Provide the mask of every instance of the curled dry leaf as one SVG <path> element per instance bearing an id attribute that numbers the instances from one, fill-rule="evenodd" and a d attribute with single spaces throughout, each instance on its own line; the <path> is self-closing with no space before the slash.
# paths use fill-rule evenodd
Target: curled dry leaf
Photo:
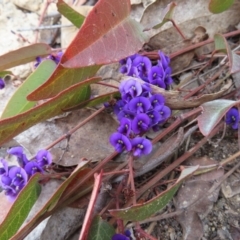
<path id="1" fill-rule="evenodd" d="M 231 80 L 228 83 L 224 85 L 220 91 L 215 93 L 209 94 L 205 94 L 200 97 L 196 97 L 189 99 L 185 100 L 179 91 L 167 91 L 163 89 L 156 86 L 152 85 L 151 86 L 153 90 L 153 93 L 157 93 L 162 94 L 165 98 L 167 107 L 168 106 L 174 110 L 186 109 L 200 106 L 201 105 L 206 102 L 208 102 L 219 98 L 223 96 L 229 89 L 232 84 Z M 138 82 L 140 80 L 136 78 L 135 78 Z"/>

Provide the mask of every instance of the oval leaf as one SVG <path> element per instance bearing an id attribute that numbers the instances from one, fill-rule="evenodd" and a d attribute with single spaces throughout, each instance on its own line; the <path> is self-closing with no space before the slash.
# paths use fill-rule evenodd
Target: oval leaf
<path id="1" fill-rule="evenodd" d="M 109 0 L 102 0 L 97 2 L 93 9 L 88 15 L 85 21 L 74 40 L 72 42 L 63 55 L 61 59 L 61 64 L 67 68 L 76 68 L 94 65 L 100 65 L 107 64 L 118 61 L 138 51 L 147 40 L 147 36 L 142 31 L 143 29 L 141 25 L 129 17 L 130 13 L 130 1 L 128 0 L 115 1 Z"/>
<path id="2" fill-rule="evenodd" d="M 119 218 L 128 221 L 141 221 L 151 216 L 166 206 L 167 204 L 172 198 L 184 180 L 191 175 L 197 170 L 199 166 L 195 166 L 193 167 L 187 168 L 183 170 L 178 180 L 175 184 L 165 191 L 163 192 L 158 196 L 143 204 L 136 205 L 129 208 L 116 210 L 109 210 L 111 214 L 112 215 L 117 218 Z"/>
<path id="3" fill-rule="evenodd" d="M 71 22 L 77 27 L 80 28 L 83 23 L 85 19 L 85 17 L 73 9 L 62 0 L 58 0 L 57 7 L 59 12 Z"/>
<path id="4" fill-rule="evenodd" d="M 34 106 L 36 102 L 31 102 L 27 101 L 26 96 L 35 89 L 48 79 L 54 70 L 55 70 L 56 66 L 55 62 L 51 60 L 46 60 L 42 62 L 41 62 L 37 69 L 31 74 L 15 92 L 14 94 L 9 101 L 4 110 L 2 114 L 1 119 L 8 118 L 28 110 Z"/>
<path id="5" fill-rule="evenodd" d="M 236 103 L 235 101 L 224 99 L 219 99 L 213 101 L 207 102 L 202 105 L 203 111 L 201 115 L 197 117 L 199 128 L 200 130 L 203 135 L 206 136 L 210 133 L 222 118 L 230 108 L 234 106 Z"/>
<path id="6" fill-rule="evenodd" d="M 225 11 L 231 7 L 234 2 L 234 0 L 210 0 L 209 5 L 209 11 L 215 14 L 220 13 L 224 11 Z"/>
<path id="7" fill-rule="evenodd" d="M 112 225 L 111 225 L 107 222 L 103 220 L 100 216 L 96 216 L 93 221 L 90 228 L 91 230 L 88 236 L 87 240 L 103 240 L 112 239 L 112 237 L 115 233 L 115 231 Z"/>
<path id="8" fill-rule="evenodd" d="M 3 240 L 9 240 L 17 231 L 21 226 L 24 221 L 28 215 L 32 207 L 38 198 L 40 194 L 41 190 L 41 186 L 39 185 L 38 181 L 41 175 L 40 174 L 36 174 L 32 177 L 31 177 L 27 184 L 22 190 L 19 194 L 7 215 L 4 220 L 0 226 L 0 239 Z"/>
<path id="9" fill-rule="evenodd" d="M 35 60 L 37 56 L 43 57 L 48 55 L 51 54 L 51 49 L 49 45 L 42 43 L 37 43 L 24 47 L 23 47 L 14 51 L 12 51 L 1 56 L 0 57 L 0 71 L 13 67 L 30 62 Z"/>
<path id="10" fill-rule="evenodd" d="M 0 145 L 27 129 L 39 122 L 43 121 L 60 114 L 63 113 L 63 109 L 66 109 L 76 105 L 84 101 L 90 97 L 90 88 L 88 85 L 94 82 L 101 80 L 101 78 L 93 78 L 88 80 L 74 85 L 62 92 L 60 94 L 53 98 L 40 105 L 35 107 L 32 109 L 13 117 L 7 118 L 0 121 Z"/>

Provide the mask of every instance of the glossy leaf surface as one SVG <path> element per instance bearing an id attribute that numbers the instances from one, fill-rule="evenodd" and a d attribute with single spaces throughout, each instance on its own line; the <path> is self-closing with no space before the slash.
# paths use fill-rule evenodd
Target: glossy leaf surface
<path id="1" fill-rule="evenodd" d="M 3 240 L 9 240 L 17 231 L 21 226 L 28 215 L 32 207 L 37 200 L 39 195 L 41 191 L 41 187 L 38 182 L 40 175 L 41 174 L 35 174 L 28 182 L 26 186 L 22 189 L 7 215 L 2 223 L 1 222 L 0 229 L 0 239 Z"/>
<path id="2" fill-rule="evenodd" d="M 83 23 L 85 19 L 85 17 L 76 11 L 68 5 L 62 0 L 58 0 L 57 7 L 59 12 L 71 22 L 77 27 L 80 28 Z"/>
<path id="3" fill-rule="evenodd" d="M 231 107 L 233 107 L 236 103 L 235 101 L 224 99 L 219 99 L 213 101 L 207 102 L 202 105 L 203 111 L 201 115 L 197 117 L 199 128 L 200 130 L 203 135 L 206 136 L 212 131 L 217 124 Z"/>
<path id="4" fill-rule="evenodd" d="M 46 60 L 42 62 L 41 62 L 37 69 L 25 80 L 15 92 L 9 101 L 4 110 L 2 114 L 1 119 L 8 118 L 31 109 L 36 103 L 37 102 L 31 102 L 26 99 L 26 96 L 40 85 L 47 80 L 55 69 L 56 68 L 56 64 L 51 60 Z"/>
<path id="5" fill-rule="evenodd" d="M 220 13 L 224 11 L 225 11 L 231 7 L 234 2 L 234 0 L 210 0 L 209 4 L 209 8 L 210 12 L 215 13 L 215 14 Z"/>
<path id="6" fill-rule="evenodd" d="M 43 121 L 47 119 L 63 113 L 63 109 L 69 108 L 78 104 L 84 101 L 90 97 L 90 91 L 89 84 L 100 80 L 100 78 L 93 78 L 85 82 L 81 82 L 77 84 L 72 86 L 59 94 L 55 97 L 36 107 L 26 112 L 20 114 L 16 116 L 4 119 L 0 121 L 0 144 L 1 144 L 12 138 L 27 129 L 39 122 Z"/>
<path id="7" fill-rule="evenodd" d="M 103 220 L 100 216 L 96 216 L 93 221 L 91 225 L 91 230 L 89 234 L 87 239 L 90 240 L 104 240 L 111 239 L 112 237 L 115 233 L 115 231 L 112 225 L 111 225 L 107 222 Z"/>
<path id="8" fill-rule="evenodd" d="M 49 45 L 42 43 L 38 43 L 23 47 L 0 56 L 0 71 L 23 64 L 33 61 L 35 61 L 35 60 L 37 56 L 41 56 L 43 57 L 48 55 L 51 54 L 51 49 Z"/>
<path id="9" fill-rule="evenodd" d="M 88 15 L 77 35 L 61 58 L 61 63 L 47 82 L 30 94 L 28 96 L 28 100 L 33 101 L 50 98 L 54 96 L 66 88 L 87 78 L 93 77 L 101 65 L 118 61 L 140 50 L 142 46 L 148 39 L 146 35 L 142 31 L 142 26 L 134 20 L 129 17 L 130 11 L 130 4 L 129 0 L 116 1 L 108 0 L 100 0 L 97 3 Z"/>
<path id="10" fill-rule="evenodd" d="M 112 215 L 117 218 L 119 218 L 128 221 L 141 221 L 151 216 L 160 210 L 167 205 L 167 203 L 171 200 L 183 181 L 192 174 L 198 169 L 198 166 L 194 166 L 196 167 L 187 168 L 183 170 L 177 182 L 172 186 L 158 196 L 143 204 L 136 205 L 129 208 L 116 210 L 109 210 L 111 214 Z"/>

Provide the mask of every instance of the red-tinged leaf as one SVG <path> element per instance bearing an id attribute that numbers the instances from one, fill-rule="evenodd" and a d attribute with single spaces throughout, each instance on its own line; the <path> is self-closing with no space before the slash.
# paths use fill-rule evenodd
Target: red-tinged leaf
<path id="1" fill-rule="evenodd" d="M 151 216 L 162 209 L 162 208 L 166 206 L 167 204 L 172 198 L 184 180 L 191 175 L 197 170 L 199 166 L 193 166 L 195 167 L 186 168 L 183 170 L 178 180 L 175 184 L 159 195 L 143 204 L 139 204 L 131 207 L 130 208 L 115 210 L 109 210 L 111 215 L 115 216 L 114 217 L 122 219 L 126 221 L 141 221 Z"/>
<path id="2" fill-rule="evenodd" d="M 1 222 L 0 229 L 0 239 L 3 240 L 9 240 L 17 231 L 20 228 L 24 221 L 27 217 L 32 207 L 37 200 L 39 195 L 41 191 L 41 187 L 38 182 L 41 175 L 39 174 L 35 174 L 35 175 L 31 177 L 27 184 L 21 191 L 17 197 L 7 215 L 2 223 Z"/>
<path id="3" fill-rule="evenodd" d="M 43 121 L 47 119 L 63 113 L 63 109 L 69 108 L 78 104 L 84 101 L 90 97 L 90 89 L 88 85 L 86 85 L 100 80 L 100 78 L 92 78 L 87 81 L 76 84 L 65 90 L 55 97 L 36 107 L 26 112 L 20 114 L 16 116 L 4 119 L 0 121 L 0 144 L 2 144 L 8 140 L 39 122 Z"/>
<path id="4" fill-rule="evenodd" d="M 49 45 L 42 43 L 38 43 L 34 44 L 12 51 L 1 56 L 0 57 L 0 71 L 13 67 L 23 64 L 33 61 L 35 61 L 36 57 L 39 56 L 43 57 L 48 55 L 51 54 L 51 49 Z"/>
<path id="5" fill-rule="evenodd" d="M 103 240 L 112 239 L 112 237 L 115 233 L 115 231 L 112 225 L 111 225 L 107 222 L 103 220 L 100 216 L 96 216 L 93 221 L 91 225 L 91 230 L 88 236 L 87 240 Z"/>
<path id="6" fill-rule="evenodd" d="M 115 91 L 113 92 L 112 92 L 102 95 L 99 96 L 85 101 L 77 105 L 67 109 L 62 109 L 65 111 L 70 111 L 79 109 L 83 107 L 90 107 L 95 106 L 99 104 L 107 102 L 112 99 L 116 97 L 120 97 L 120 95 L 119 91 Z"/>
<path id="7" fill-rule="evenodd" d="M 118 1 L 112 0 L 99 0 L 87 17 L 77 35 L 65 52 L 61 60 L 62 65 L 67 68 L 76 68 L 94 65 L 100 65 L 112 63 L 120 60 L 139 51 L 143 45 L 147 40 L 147 36 L 143 32 L 142 26 L 137 22 L 130 18 L 130 0 L 124 0 Z"/>
<path id="8" fill-rule="evenodd" d="M 71 22 L 77 27 L 80 28 L 83 23 L 85 19 L 85 17 L 76 11 L 68 5 L 62 0 L 58 0 L 57 5 L 58 11 Z"/>
<path id="9" fill-rule="evenodd" d="M 234 0 L 210 0 L 209 5 L 209 11 L 216 14 L 225 11 L 231 7 L 234 2 Z"/>
<path id="10" fill-rule="evenodd" d="M 101 66 L 92 66 L 84 68 L 76 69 L 68 69 L 64 68 L 60 65 L 58 65 L 56 69 L 48 80 L 42 85 L 34 91 L 27 96 L 28 101 L 36 101 L 44 99 L 46 99 L 54 97 L 62 91 L 71 86 L 86 79 L 93 77 L 96 73 L 100 67 Z"/>
<path id="11" fill-rule="evenodd" d="M 161 20 L 156 23 L 152 23 L 143 30 L 146 31 L 152 29 L 157 29 L 161 27 L 167 22 L 171 20 L 172 18 L 173 13 L 176 6 L 176 3 L 174 2 L 170 2 L 172 3 L 169 3 L 165 9 L 164 9 L 162 13 Z M 150 4 L 149 7 L 151 6 Z M 154 17 L 153 20 L 154 22 Z"/>
<path id="12" fill-rule="evenodd" d="M 51 60 L 46 60 L 42 62 L 41 62 L 37 69 L 25 80 L 15 92 L 7 104 L 2 114 L 1 119 L 8 118 L 31 109 L 36 103 L 37 102 L 31 102 L 27 101 L 26 96 L 40 85 L 47 80 L 54 70 L 55 70 L 56 66 L 55 62 Z"/>
<path id="13" fill-rule="evenodd" d="M 229 100 L 225 99 L 220 99 L 208 102 L 202 104 L 203 111 L 201 115 L 197 117 L 198 123 L 198 125 L 201 132 L 204 136 L 207 136 L 214 128 L 226 113 L 228 110 L 236 104 L 236 102 L 234 101 Z"/>
<path id="14" fill-rule="evenodd" d="M 58 201 L 62 195 L 64 191 L 71 182 L 78 176 L 80 177 L 80 172 L 84 170 L 82 168 L 84 167 L 85 163 L 81 164 L 74 170 L 74 171 L 58 188 L 52 195 L 51 197 L 39 212 L 22 228 L 11 238 L 11 240 L 15 240 L 24 239 L 25 236 L 29 233 L 29 229 L 31 229 L 31 227 L 37 225 L 39 218 L 45 214 L 43 213 L 45 213 L 52 210 L 56 205 Z M 82 176 L 83 177 L 84 175 L 84 171 Z"/>

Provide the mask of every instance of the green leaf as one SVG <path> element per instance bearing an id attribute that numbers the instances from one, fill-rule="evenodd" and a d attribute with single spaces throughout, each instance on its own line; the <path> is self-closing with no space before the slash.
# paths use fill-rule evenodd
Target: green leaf
<path id="1" fill-rule="evenodd" d="M 152 29 L 157 29 L 161 27 L 167 22 L 171 20 L 172 18 L 173 13 L 176 6 L 176 3 L 172 2 L 167 5 L 167 6 L 163 11 L 160 22 L 158 20 L 158 23 L 152 23 L 143 30 L 146 31 Z M 149 7 L 152 5 L 147 6 Z M 153 3 L 154 5 L 154 2 Z M 154 22 L 154 19 L 153 20 Z"/>
<path id="2" fill-rule="evenodd" d="M 55 70 L 56 66 L 55 62 L 51 60 L 46 60 L 42 62 L 41 62 L 37 69 L 31 74 L 15 92 L 9 101 L 4 110 L 2 114 L 1 119 L 8 118 L 31 109 L 36 103 L 37 102 L 31 102 L 26 99 L 26 96 L 40 85 L 46 81 L 50 76 L 53 72 Z"/>
<path id="3" fill-rule="evenodd" d="M 77 27 L 80 28 L 83 23 L 85 19 L 85 17 L 73 9 L 62 0 L 58 0 L 57 7 L 59 12 L 71 22 Z"/>
<path id="4" fill-rule="evenodd" d="M 28 215 L 32 207 L 37 200 L 39 195 L 41 191 L 41 187 L 38 182 L 39 178 L 40 178 L 40 174 L 36 174 L 32 177 L 31 177 L 27 184 L 22 190 L 19 194 L 17 198 L 11 208 L 6 217 L 0 226 L 0 239 L 3 240 L 9 240 L 18 230 L 21 226 Z"/>
<path id="5" fill-rule="evenodd" d="M 77 167 L 74 171 L 58 188 L 52 195 L 51 197 L 39 212 L 14 236 L 13 237 L 11 240 L 16 240 L 23 239 L 25 235 L 29 232 L 29 229 L 36 224 L 40 217 L 45 213 L 53 209 L 56 205 L 63 193 L 72 181 L 76 181 L 76 177 L 80 178 L 80 174 L 82 171 L 84 175 L 86 173 L 85 169 L 83 169 L 84 165 L 88 163 L 87 161 L 82 165 Z"/>
<path id="6" fill-rule="evenodd" d="M 100 104 L 103 103 L 107 102 L 113 98 L 118 97 L 120 97 L 120 95 L 119 91 L 114 91 L 116 92 L 112 92 L 105 94 L 99 96 L 85 101 L 77 105 L 67 109 L 62 109 L 65 111 L 71 111 L 79 109 L 83 107 L 92 107 Z"/>
<path id="7" fill-rule="evenodd" d="M 2 78 L 6 76 L 7 75 L 12 75 L 12 72 L 10 71 L 1 71 L 0 74 L 1 79 Z"/>
<path id="8" fill-rule="evenodd" d="M 63 109 L 66 109 L 76 105 L 90 98 L 90 89 L 89 84 L 100 80 L 102 78 L 92 78 L 74 85 L 69 88 L 65 90 L 55 97 L 45 102 L 44 103 L 16 116 L 4 119 L 0 121 L 0 144 L 4 143 L 20 133 L 34 125 L 39 122 L 43 121 L 60 114 L 63 113 Z"/>
<path id="9" fill-rule="evenodd" d="M 12 51 L 1 56 L 0 57 L 0 71 L 13 67 L 30 62 L 35 60 L 37 56 L 43 57 L 48 55 L 51 54 L 51 49 L 49 45 L 41 43 L 37 43 L 24 47 L 23 47 L 14 51 Z"/>
<path id="10" fill-rule="evenodd" d="M 58 65 L 56 69 L 49 79 L 43 84 L 38 88 L 27 96 L 28 101 L 36 101 L 44 99 L 46 99 L 54 97 L 62 91 L 69 87 L 86 79 L 93 77 L 96 73 L 100 67 L 101 66 L 92 66 L 84 68 L 74 69 L 68 69 L 64 68 L 60 65 Z"/>
<path id="11" fill-rule="evenodd" d="M 209 5 L 209 11 L 215 14 L 220 13 L 227 10 L 228 9 L 233 5 L 234 1 L 235 0 L 210 0 Z"/>
<path id="12" fill-rule="evenodd" d="M 103 220 L 100 216 L 96 216 L 93 221 L 90 228 L 91 230 L 89 234 L 87 239 L 90 240 L 108 240 L 112 239 L 112 237 L 115 233 L 115 231 L 112 225 L 111 225 L 107 222 Z"/>
<path id="13" fill-rule="evenodd" d="M 202 104 L 203 111 L 201 115 L 197 117 L 199 128 L 201 132 L 204 136 L 207 136 L 214 128 L 226 113 L 228 110 L 236 104 L 236 101 L 229 100 L 225 99 L 220 99 L 208 102 Z"/>
<path id="14" fill-rule="evenodd" d="M 165 191 L 163 192 L 158 196 L 143 204 L 136 205 L 129 208 L 116 210 L 109 210 L 109 211 L 114 217 L 122 219 L 128 221 L 141 221 L 147 218 L 148 218 L 159 211 L 167 205 L 167 203 L 171 200 L 183 181 L 197 170 L 199 166 L 195 166 L 193 167 L 187 168 L 183 170 L 178 180 L 175 184 Z"/>

